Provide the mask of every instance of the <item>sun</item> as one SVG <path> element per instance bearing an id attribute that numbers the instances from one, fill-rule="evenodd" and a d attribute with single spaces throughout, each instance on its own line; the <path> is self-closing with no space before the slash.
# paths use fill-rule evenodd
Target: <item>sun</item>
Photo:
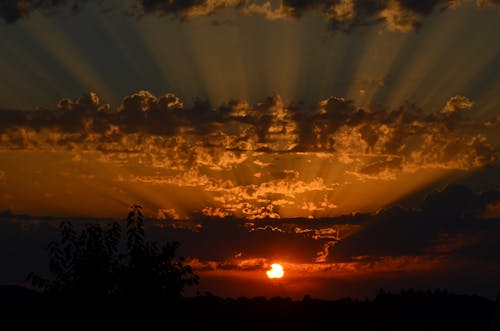
<path id="1" fill-rule="evenodd" d="M 273 264 L 271 264 L 270 269 L 266 271 L 267 277 L 270 279 L 278 279 L 283 277 L 284 275 L 284 270 L 282 266 L 282 265 L 275 263 Z"/>

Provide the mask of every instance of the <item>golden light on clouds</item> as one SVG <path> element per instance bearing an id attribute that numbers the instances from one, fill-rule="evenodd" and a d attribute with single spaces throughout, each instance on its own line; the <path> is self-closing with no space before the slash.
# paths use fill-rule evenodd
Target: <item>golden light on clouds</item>
<path id="1" fill-rule="evenodd" d="M 452 173 L 471 171 L 498 162 L 498 156 L 492 134 L 497 126 L 473 119 L 475 103 L 463 95 L 451 96 L 438 111 L 428 114 L 413 104 L 390 110 L 357 106 L 353 100 L 331 97 L 310 106 L 298 106 L 274 95 L 254 104 L 244 100 L 231 100 L 215 107 L 201 101 L 190 107 L 171 92 L 158 97 L 145 90 L 125 97 L 117 108 L 113 109 L 93 92 L 76 99 L 62 99 L 56 108 L 29 112 L 6 111 L 0 134 L 0 146 L 4 151 L 3 173 L 17 180 L 7 182 L 9 194 L 33 183 L 14 164 L 28 161 L 40 152 L 50 152 L 37 165 L 36 175 L 41 187 L 48 190 L 38 194 L 55 197 L 49 176 L 38 176 L 43 172 L 52 173 L 56 168 L 66 179 L 55 179 L 74 199 L 52 199 L 54 203 L 66 205 L 65 210 L 78 210 L 80 197 L 90 185 L 98 191 L 93 205 L 104 205 L 106 201 L 141 201 L 150 215 L 164 215 L 165 210 L 176 218 L 189 218 L 191 214 L 199 212 L 212 216 L 234 216 L 252 219 L 294 217 L 326 217 L 361 211 L 375 211 Z M 106 215 L 112 215 L 119 210 L 107 210 Z M 13 201 L 4 201 L 8 209 Z"/>

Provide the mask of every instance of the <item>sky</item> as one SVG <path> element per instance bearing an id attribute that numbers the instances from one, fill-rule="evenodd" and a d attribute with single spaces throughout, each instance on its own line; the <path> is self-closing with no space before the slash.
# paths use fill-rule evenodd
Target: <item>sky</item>
<path id="1" fill-rule="evenodd" d="M 54 237 L 60 220 L 105 222 L 126 217 L 131 204 L 141 204 L 149 221 L 148 230 L 156 239 L 181 241 L 181 252 L 202 277 L 198 290 L 229 296 L 280 295 L 299 297 L 308 294 L 325 298 L 372 295 L 379 287 L 437 287 L 494 297 L 500 289 L 500 108 L 500 0 L 279 0 L 271 1 L 247 0 L 0 0 L 0 228 L 1 284 L 22 281 L 29 270 L 44 268 L 46 242 Z M 274 262 L 284 265 L 285 278 L 269 281 L 264 271 Z"/>

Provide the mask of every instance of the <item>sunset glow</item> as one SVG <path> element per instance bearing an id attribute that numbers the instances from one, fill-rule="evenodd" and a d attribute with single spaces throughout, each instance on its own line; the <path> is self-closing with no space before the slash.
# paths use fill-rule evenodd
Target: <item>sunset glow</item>
<path id="1" fill-rule="evenodd" d="M 81 228 L 92 222 L 106 226 L 114 221 L 124 222 L 132 206 L 141 205 L 146 234 L 157 241 L 179 241 L 179 253 L 201 277 L 195 291 L 221 293 L 228 296 L 273 294 L 300 298 L 310 293 L 332 298 L 342 295 L 365 296 L 382 287 L 437 287 L 494 297 L 500 288 L 500 147 L 500 6 L 498 0 L 462 1 L 440 0 L 300 0 L 196 0 L 56 1 L 0 0 L 0 210 L 0 285 L 22 282 L 33 269 L 49 275 L 46 246 L 57 236 L 59 223 L 69 220 Z"/>

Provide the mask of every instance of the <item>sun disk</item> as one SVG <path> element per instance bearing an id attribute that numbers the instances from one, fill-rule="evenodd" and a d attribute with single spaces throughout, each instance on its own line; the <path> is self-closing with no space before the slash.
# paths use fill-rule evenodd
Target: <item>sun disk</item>
<path id="1" fill-rule="evenodd" d="M 274 263 L 275 264 L 271 264 L 271 269 L 267 270 L 266 273 L 268 278 L 271 279 L 278 279 L 283 277 L 284 275 L 284 270 L 282 266 L 280 264 Z"/>

